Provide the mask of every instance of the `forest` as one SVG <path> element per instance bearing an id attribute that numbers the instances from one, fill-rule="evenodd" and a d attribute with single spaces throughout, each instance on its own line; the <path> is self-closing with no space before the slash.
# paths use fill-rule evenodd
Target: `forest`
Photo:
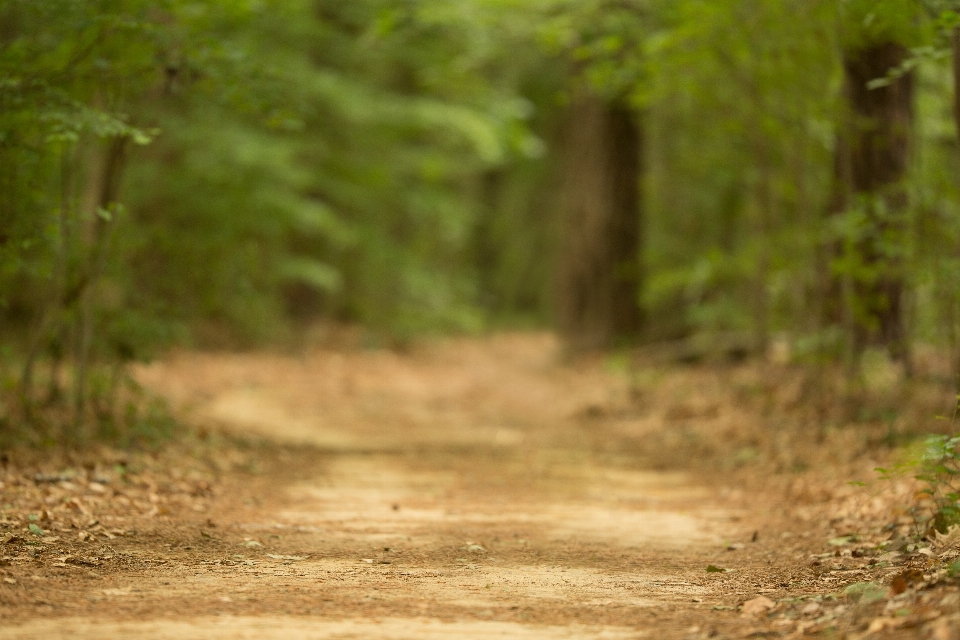
<path id="1" fill-rule="evenodd" d="M 286 340 L 318 318 L 367 326 L 372 344 L 398 344 L 423 334 L 477 332 L 506 327 L 555 327 L 577 350 L 686 340 L 685 357 L 718 351 L 765 355 L 774 343 L 787 345 L 794 361 L 844 363 L 853 372 L 878 348 L 909 371 L 915 343 L 950 351 L 954 378 L 960 365 L 960 223 L 957 140 L 958 9 L 947 0 L 689 0 L 367 0 L 351 2 L 5 0 L 2 7 L 0 108 L 0 269 L 5 383 L 27 408 L 48 396 L 89 414 L 88 402 L 110 394 L 116 368 L 174 344 L 233 347 Z"/>
<path id="2" fill-rule="evenodd" d="M 314 637 L 310 619 L 337 637 L 676 638 L 745 637 L 960 637 L 960 491 L 960 0 L 0 0 L 0 621 L 0 639 L 40 637 L 88 637 L 166 637 L 165 616 L 186 620 L 177 638 L 214 637 L 203 616 L 225 616 L 224 639 L 259 625 L 265 637 Z"/>

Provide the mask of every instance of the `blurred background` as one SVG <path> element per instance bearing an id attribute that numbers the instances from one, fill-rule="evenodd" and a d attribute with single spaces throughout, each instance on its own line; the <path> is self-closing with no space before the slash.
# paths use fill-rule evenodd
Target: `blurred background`
<path id="1" fill-rule="evenodd" d="M 557 329 L 571 353 L 643 345 L 674 361 L 756 358 L 843 369 L 854 386 L 871 360 L 890 362 L 904 375 L 931 376 L 952 389 L 960 363 L 960 157 L 958 147 L 959 4 L 948 0 L 356 0 L 0 0 L 0 433 L 29 432 L 54 442 L 99 430 L 109 435 L 152 415 L 124 366 L 174 347 L 229 349 L 301 344 L 313 328 L 322 324 L 360 326 L 366 347 L 402 346 L 423 336 L 526 328 Z"/>

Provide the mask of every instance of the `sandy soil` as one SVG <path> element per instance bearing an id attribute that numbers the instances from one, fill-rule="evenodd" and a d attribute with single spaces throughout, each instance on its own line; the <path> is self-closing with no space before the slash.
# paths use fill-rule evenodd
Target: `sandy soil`
<path id="1" fill-rule="evenodd" d="M 507 335 L 480 340 L 450 340 L 420 346 L 408 353 L 324 348 L 293 355 L 180 353 L 139 370 L 139 381 L 168 399 L 201 436 L 159 454 L 138 456 L 117 452 L 55 457 L 23 453 L 8 462 L 0 487 L 0 638 L 545 638 L 649 638 L 766 637 L 823 633 L 831 638 L 890 633 L 904 637 L 953 638 L 946 614 L 960 607 L 960 596 L 943 590 L 936 601 L 915 599 L 898 615 L 836 596 L 849 584 L 889 578 L 899 566 L 875 560 L 877 545 L 843 553 L 826 543 L 854 525 L 863 501 L 836 515 L 853 493 L 794 473 L 772 474 L 804 457 L 775 438 L 765 450 L 755 436 L 770 423 L 757 419 L 758 405 L 736 400 L 764 379 L 755 371 L 635 370 L 607 357 L 566 363 L 550 335 Z M 847 433 L 831 444 L 853 459 L 858 451 Z M 767 464 L 745 475 L 743 466 L 759 456 Z"/>

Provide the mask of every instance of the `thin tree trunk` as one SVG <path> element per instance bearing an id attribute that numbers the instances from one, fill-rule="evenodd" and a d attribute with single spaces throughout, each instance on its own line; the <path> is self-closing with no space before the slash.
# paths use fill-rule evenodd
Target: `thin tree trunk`
<path id="1" fill-rule="evenodd" d="M 74 397 L 74 426 L 77 431 L 82 425 L 88 394 L 88 374 L 92 345 L 95 316 L 95 299 L 96 289 L 104 268 L 115 223 L 114 217 L 120 213 L 116 205 L 122 172 L 125 164 L 128 141 L 126 137 L 112 138 L 107 147 L 99 180 L 90 243 L 90 254 L 87 264 L 86 284 L 80 294 L 75 350 Z"/>
<path id="2" fill-rule="evenodd" d="M 952 110 L 954 119 L 958 134 L 960 137 L 960 26 L 955 26 L 951 33 L 952 70 L 953 92 L 953 101 Z"/>
<path id="3" fill-rule="evenodd" d="M 495 225 L 499 207 L 504 176 L 503 169 L 492 169 L 483 174 L 480 180 L 479 197 L 481 208 L 480 217 L 474 231 L 474 249 L 479 285 L 480 301 L 485 308 L 495 313 L 501 311 L 502 303 L 497 289 L 498 263 L 500 256 L 498 250 L 499 245 Z"/>
<path id="4" fill-rule="evenodd" d="M 52 332 L 55 332 L 62 319 L 70 243 L 70 220 L 73 209 L 73 166 L 72 149 L 62 151 L 60 176 L 61 188 L 58 227 L 59 239 L 51 287 L 44 304 L 38 328 L 31 338 L 20 379 L 21 400 L 28 412 L 33 402 L 33 380 L 36 361 Z"/>
<path id="5" fill-rule="evenodd" d="M 860 368 L 860 348 L 856 345 L 857 321 L 854 315 L 856 306 L 853 277 L 848 268 L 838 272 L 834 269 L 834 263 L 843 258 L 849 249 L 847 239 L 829 233 L 820 245 L 820 263 L 821 305 L 819 310 L 823 331 L 839 327 L 847 338 L 842 345 L 842 360 L 845 366 L 847 390 L 849 396 L 858 383 Z M 831 192 L 824 226 L 828 229 L 836 217 L 844 216 L 855 199 L 853 181 L 852 157 L 850 146 L 852 127 L 849 103 L 835 140 Z"/>
<path id="6" fill-rule="evenodd" d="M 952 70 L 953 90 L 953 115 L 958 136 L 958 143 L 960 143 L 960 26 L 955 26 L 951 33 Z M 958 402 L 956 406 L 960 407 L 960 341 L 957 336 L 958 332 L 957 324 L 958 320 L 956 311 L 958 302 L 956 293 L 952 294 L 949 304 L 951 355 Z"/>
<path id="7" fill-rule="evenodd" d="M 836 273 L 832 264 L 845 252 L 844 241 L 828 234 L 819 245 L 820 254 L 818 275 L 820 298 L 819 318 L 823 329 L 842 326 L 852 336 L 852 326 L 847 315 L 848 307 L 844 292 L 843 275 Z M 851 183 L 850 158 L 848 138 L 849 134 L 847 124 L 842 123 L 840 132 L 836 134 L 831 183 L 831 191 L 826 213 L 825 227 L 829 227 L 833 219 L 844 214 L 850 204 L 852 187 Z"/>
<path id="8" fill-rule="evenodd" d="M 642 326 L 639 298 L 641 285 L 641 230 L 642 218 L 640 184 L 643 142 L 638 114 L 626 104 L 606 102 L 595 96 L 580 96 L 571 107 L 565 137 L 566 163 L 563 182 L 565 220 L 557 276 L 557 318 L 559 327 L 571 347 L 578 350 L 608 347 L 619 340 L 638 340 Z"/>
<path id="9" fill-rule="evenodd" d="M 754 144 L 759 176 L 756 188 L 756 209 L 753 221 L 754 238 L 758 241 L 756 267 L 753 274 L 752 307 L 754 327 L 753 350 L 755 354 L 762 357 L 767 353 L 769 347 L 770 319 L 770 305 L 768 287 L 768 282 L 771 265 L 770 238 L 771 221 L 777 217 L 775 212 L 776 198 L 773 189 L 768 141 L 758 136 Z"/>
<path id="10" fill-rule="evenodd" d="M 640 300 L 643 284 L 643 241 L 642 232 L 643 218 L 641 184 L 643 172 L 643 150 L 644 140 L 640 114 L 625 104 L 613 106 L 610 111 L 611 160 L 613 173 L 611 187 L 614 192 L 614 205 L 612 211 L 612 255 L 615 272 L 613 279 L 613 338 L 635 340 L 639 339 L 644 320 Z"/>

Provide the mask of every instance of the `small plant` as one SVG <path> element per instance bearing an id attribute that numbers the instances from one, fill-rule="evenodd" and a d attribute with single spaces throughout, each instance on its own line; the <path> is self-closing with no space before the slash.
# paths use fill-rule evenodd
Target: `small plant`
<path id="1" fill-rule="evenodd" d="M 960 451 L 960 436 L 942 435 L 935 435 L 926 438 L 924 450 L 917 469 L 916 479 L 926 483 L 926 487 L 921 491 L 931 499 L 933 512 L 929 524 L 930 528 L 944 534 L 952 526 L 960 523 Z"/>
<path id="2" fill-rule="evenodd" d="M 880 584 L 872 582 L 860 582 L 849 585 L 843 590 L 843 594 L 852 601 L 861 604 L 869 604 L 883 600 L 887 595 L 888 589 Z"/>

